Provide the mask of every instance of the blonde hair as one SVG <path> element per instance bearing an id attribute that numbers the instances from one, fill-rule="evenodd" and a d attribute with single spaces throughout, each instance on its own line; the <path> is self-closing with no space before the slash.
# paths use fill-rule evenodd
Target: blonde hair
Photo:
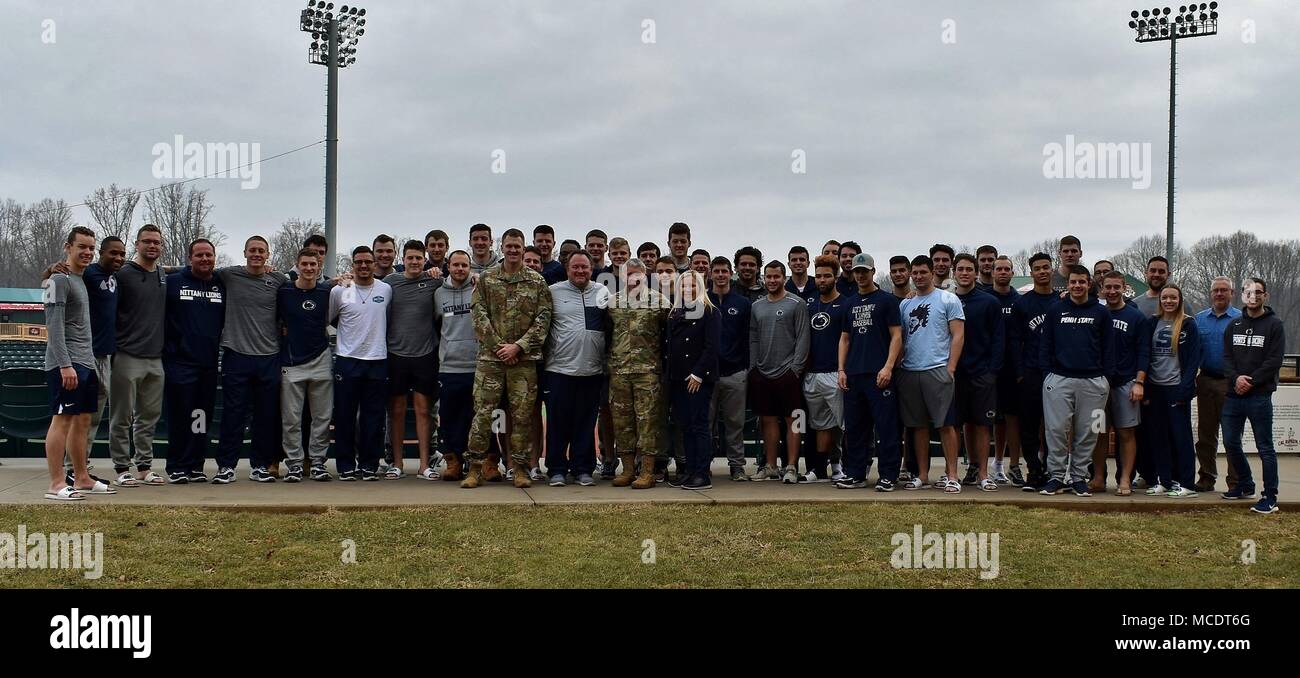
<path id="1" fill-rule="evenodd" d="M 699 272 L 692 270 L 687 270 L 680 273 L 677 279 L 677 284 L 675 298 L 673 304 L 674 308 L 679 308 L 684 306 L 684 297 L 682 284 L 687 278 L 691 279 L 694 285 L 695 299 L 709 309 L 715 309 L 714 305 L 708 295 L 708 288 L 705 284 L 704 278 Z"/>
<path id="2" fill-rule="evenodd" d="M 1179 306 L 1176 312 L 1177 316 L 1172 322 L 1171 331 L 1171 354 L 1176 358 L 1178 354 L 1178 339 L 1181 334 L 1184 321 L 1188 317 L 1184 310 L 1185 303 L 1183 292 L 1179 286 L 1169 282 L 1161 291 L 1160 296 L 1163 296 L 1164 290 L 1168 289 L 1172 289 L 1178 292 L 1179 302 Z M 1166 314 L 1163 309 L 1163 305 L 1158 298 L 1159 313 L 1157 319 L 1164 319 Z"/>

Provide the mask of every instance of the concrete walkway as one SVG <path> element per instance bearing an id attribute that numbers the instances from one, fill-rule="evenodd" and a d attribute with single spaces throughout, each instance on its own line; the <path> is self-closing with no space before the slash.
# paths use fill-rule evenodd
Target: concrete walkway
<path id="1" fill-rule="evenodd" d="M 260 484 L 247 480 L 247 467 L 241 464 L 236 483 L 222 486 L 206 484 L 121 488 L 115 496 L 91 496 L 84 502 L 69 502 L 74 505 L 110 504 L 125 505 L 187 506 L 268 511 L 317 511 L 332 508 L 381 508 L 449 505 L 518 505 L 635 503 L 736 504 L 808 502 L 842 502 L 985 503 L 1107 511 L 1155 511 L 1230 507 L 1246 510 L 1250 503 L 1223 501 L 1217 493 L 1182 499 L 1136 495 L 1122 498 L 1114 496 L 1112 484 L 1107 494 L 1081 499 L 1069 494 L 1050 497 L 1022 491 L 1009 485 L 996 492 L 985 492 L 966 486 L 960 494 L 948 495 L 932 489 L 881 493 L 870 490 L 838 490 L 828 483 L 785 485 L 779 482 L 730 482 L 725 460 L 716 460 L 713 467 L 714 487 L 706 491 L 686 491 L 663 486 L 641 491 L 613 487 L 608 480 L 598 480 L 597 486 L 553 488 L 537 482 L 528 490 L 517 490 L 507 482 L 493 483 L 475 490 L 461 490 L 456 483 L 423 481 L 410 475 L 403 479 L 372 482 L 316 482 Z M 48 482 L 44 459 L 5 459 L 0 468 L 0 504 L 57 504 L 42 498 Z M 1300 458 L 1290 454 L 1278 460 L 1281 479 L 1280 495 L 1282 510 L 1300 510 Z M 113 476 L 102 459 L 93 473 L 101 477 Z M 1262 476 L 1257 460 L 1251 459 L 1257 484 Z M 940 467 L 936 459 L 931 478 L 938 479 Z M 407 462 L 407 473 L 416 471 L 416 462 Z M 207 473 L 215 473 L 214 465 L 209 463 Z"/>

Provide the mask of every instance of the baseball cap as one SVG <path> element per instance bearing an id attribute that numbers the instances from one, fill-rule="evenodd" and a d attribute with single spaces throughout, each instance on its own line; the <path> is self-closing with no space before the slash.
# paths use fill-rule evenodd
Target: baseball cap
<path id="1" fill-rule="evenodd" d="M 875 270 L 874 258 L 870 255 L 866 253 L 859 253 L 853 258 L 851 268 L 850 270 L 856 270 L 860 268 Z"/>

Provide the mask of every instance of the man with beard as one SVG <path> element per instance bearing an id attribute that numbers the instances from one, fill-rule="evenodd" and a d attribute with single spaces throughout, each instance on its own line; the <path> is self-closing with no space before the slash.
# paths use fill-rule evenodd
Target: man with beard
<path id="1" fill-rule="evenodd" d="M 800 478 L 812 482 L 825 482 L 831 480 L 827 468 L 832 450 L 838 443 L 844 423 L 844 405 L 838 377 L 839 348 L 841 331 L 847 300 L 837 289 L 836 282 L 839 277 L 839 265 L 836 258 L 824 255 L 818 257 L 815 263 L 815 284 L 819 294 L 808 301 L 807 313 L 810 320 L 810 335 L 808 347 L 807 372 L 803 378 L 802 388 L 807 407 L 808 428 L 815 432 L 814 452 L 805 462 L 807 474 Z"/>
<path id="2" fill-rule="evenodd" d="M 752 246 L 746 246 L 738 249 L 733 258 L 735 264 L 737 279 L 736 287 L 738 292 L 745 296 L 751 303 L 767 295 L 764 285 L 759 281 L 759 269 L 762 265 L 762 252 Z"/>

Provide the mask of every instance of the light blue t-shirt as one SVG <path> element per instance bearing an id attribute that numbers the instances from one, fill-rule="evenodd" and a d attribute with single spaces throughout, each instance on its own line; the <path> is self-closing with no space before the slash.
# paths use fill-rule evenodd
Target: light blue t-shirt
<path id="1" fill-rule="evenodd" d="M 902 323 L 904 343 L 903 369 L 914 371 L 924 371 L 947 365 L 950 356 L 951 340 L 949 321 L 956 319 L 965 320 L 964 311 L 960 299 L 953 293 L 936 288 L 931 293 L 902 301 L 900 307 L 900 318 Z"/>

